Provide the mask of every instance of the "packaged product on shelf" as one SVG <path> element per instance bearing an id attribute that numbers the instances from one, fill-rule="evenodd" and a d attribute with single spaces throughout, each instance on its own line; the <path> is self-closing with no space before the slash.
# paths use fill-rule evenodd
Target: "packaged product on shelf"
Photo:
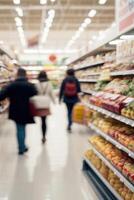
<path id="1" fill-rule="evenodd" d="M 134 152 L 134 128 L 133 128 L 130 126 L 116 120 L 109 118 L 106 117 L 100 114 L 99 116 L 95 115 L 95 117 L 93 116 L 92 124 L 100 130 L 107 135 L 108 135 L 113 138 L 120 143 L 129 149 L 133 152 Z"/>
<path id="2" fill-rule="evenodd" d="M 134 176 L 133 178 L 134 172 L 134 160 L 130 158 L 127 154 L 118 149 L 113 145 L 100 136 L 92 136 L 89 140 L 101 154 L 118 170 L 121 171 L 122 174 L 127 177 L 128 181 L 129 180 L 132 184 L 133 182 Z"/>
<path id="3" fill-rule="evenodd" d="M 93 151 L 94 150 L 88 150 L 85 152 L 85 156 L 99 172 L 109 183 L 122 198 L 124 200 L 133 200 L 134 198 L 134 194 L 133 192 L 129 190 L 129 188 L 124 185 L 125 184 L 121 182 L 119 178 L 115 175 L 113 171 L 107 167 L 104 163 Z"/>

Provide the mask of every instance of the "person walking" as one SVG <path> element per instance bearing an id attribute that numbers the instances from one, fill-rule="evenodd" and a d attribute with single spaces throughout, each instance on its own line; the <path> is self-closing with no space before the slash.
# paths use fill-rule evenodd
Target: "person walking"
<path id="1" fill-rule="evenodd" d="M 30 112 L 29 103 L 29 98 L 37 94 L 37 91 L 33 84 L 29 83 L 26 76 L 26 72 L 24 69 L 20 68 L 19 68 L 17 73 L 17 77 L 16 80 L 11 83 L 4 88 L 0 92 L 0 101 L 5 100 L 3 99 L 9 98 L 10 103 L 9 108 L 9 119 L 15 121 L 17 129 L 18 150 L 18 154 L 21 155 L 22 155 L 29 150 L 28 149 L 25 144 L 26 135 L 25 131 L 26 127 L 26 124 L 33 123 L 34 123 L 34 120 Z"/>
<path id="2" fill-rule="evenodd" d="M 46 72 L 45 71 L 41 71 L 38 76 L 38 81 L 39 81 L 37 85 L 35 86 L 37 87 L 38 95 L 42 95 L 46 96 L 49 102 L 53 101 L 51 102 L 55 103 L 55 96 L 53 91 L 52 86 L 49 80 Z M 44 116 L 41 116 L 42 130 L 42 143 L 45 143 L 46 141 L 46 136 L 47 126 L 46 119 L 47 121 L 47 116 L 45 113 Z"/>
<path id="3" fill-rule="evenodd" d="M 59 101 L 60 103 L 63 98 L 63 100 L 66 105 L 68 113 L 68 125 L 67 129 L 70 133 L 71 132 L 72 120 L 72 113 L 74 105 L 78 102 L 79 102 L 79 95 L 78 95 L 81 91 L 80 84 L 78 80 L 75 76 L 75 71 L 72 69 L 68 69 L 66 73 L 67 76 L 66 77 L 63 81 L 61 85 L 59 97 Z"/>

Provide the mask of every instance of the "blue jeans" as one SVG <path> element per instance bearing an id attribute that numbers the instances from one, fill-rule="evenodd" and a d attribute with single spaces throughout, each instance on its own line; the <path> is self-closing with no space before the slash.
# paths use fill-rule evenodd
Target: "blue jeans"
<path id="1" fill-rule="evenodd" d="M 19 124 L 17 124 L 17 134 L 18 146 L 19 152 L 24 152 L 26 148 L 25 143 L 25 125 Z"/>
<path id="2" fill-rule="evenodd" d="M 66 103 L 68 114 L 68 127 L 70 130 L 72 123 L 72 114 L 73 108 L 75 104 L 76 103 Z"/>

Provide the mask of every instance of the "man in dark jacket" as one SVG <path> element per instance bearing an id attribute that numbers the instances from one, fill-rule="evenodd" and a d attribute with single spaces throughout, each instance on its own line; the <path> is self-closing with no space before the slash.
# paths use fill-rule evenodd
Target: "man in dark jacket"
<path id="1" fill-rule="evenodd" d="M 79 82 L 75 76 L 75 73 L 73 69 L 69 69 L 68 71 L 67 69 L 67 76 L 63 81 L 61 85 L 59 98 L 59 102 L 61 102 L 62 98 L 66 105 L 68 113 L 68 125 L 67 129 L 70 133 L 71 132 L 72 120 L 72 111 L 74 106 L 78 101 L 79 103 L 79 98 L 78 93 L 82 92 L 81 91 L 80 87 L 80 83 Z"/>
<path id="2" fill-rule="evenodd" d="M 28 151 L 28 149 L 25 144 L 25 130 L 26 124 L 30 123 L 34 123 L 34 120 L 31 114 L 30 115 L 29 104 L 29 98 L 37 94 L 37 92 L 33 84 L 29 83 L 27 80 L 26 76 L 26 72 L 25 70 L 20 68 L 17 73 L 17 79 L 13 82 L 5 87 L 0 93 L 0 101 L 5 100 L 3 99 L 9 98 L 10 103 L 9 110 L 9 119 L 11 119 L 16 122 L 17 130 L 17 136 L 19 152 L 19 155 L 23 155 L 24 153 Z"/>

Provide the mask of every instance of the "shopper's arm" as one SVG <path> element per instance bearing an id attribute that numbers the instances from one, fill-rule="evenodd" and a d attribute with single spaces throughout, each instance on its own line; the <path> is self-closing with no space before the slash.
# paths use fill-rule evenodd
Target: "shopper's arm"
<path id="1" fill-rule="evenodd" d="M 52 85 L 49 81 L 49 92 L 51 99 L 53 102 L 53 103 L 57 102 L 55 100 L 56 98 L 54 94 Z"/>
<path id="2" fill-rule="evenodd" d="M 60 88 L 59 98 L 59 102 L 61 102 L 62 97 L 63 99 L 64 89 L 65 81 L 63 81 Z"/>
<path id="3" fill-rule="evenodd" d="M 35 95 L 37 95 L 38 92 L 37 91 L 36 87 L 32 84 L 30 84 L 29 93 L 29 97 L 31 97 Z"/>

